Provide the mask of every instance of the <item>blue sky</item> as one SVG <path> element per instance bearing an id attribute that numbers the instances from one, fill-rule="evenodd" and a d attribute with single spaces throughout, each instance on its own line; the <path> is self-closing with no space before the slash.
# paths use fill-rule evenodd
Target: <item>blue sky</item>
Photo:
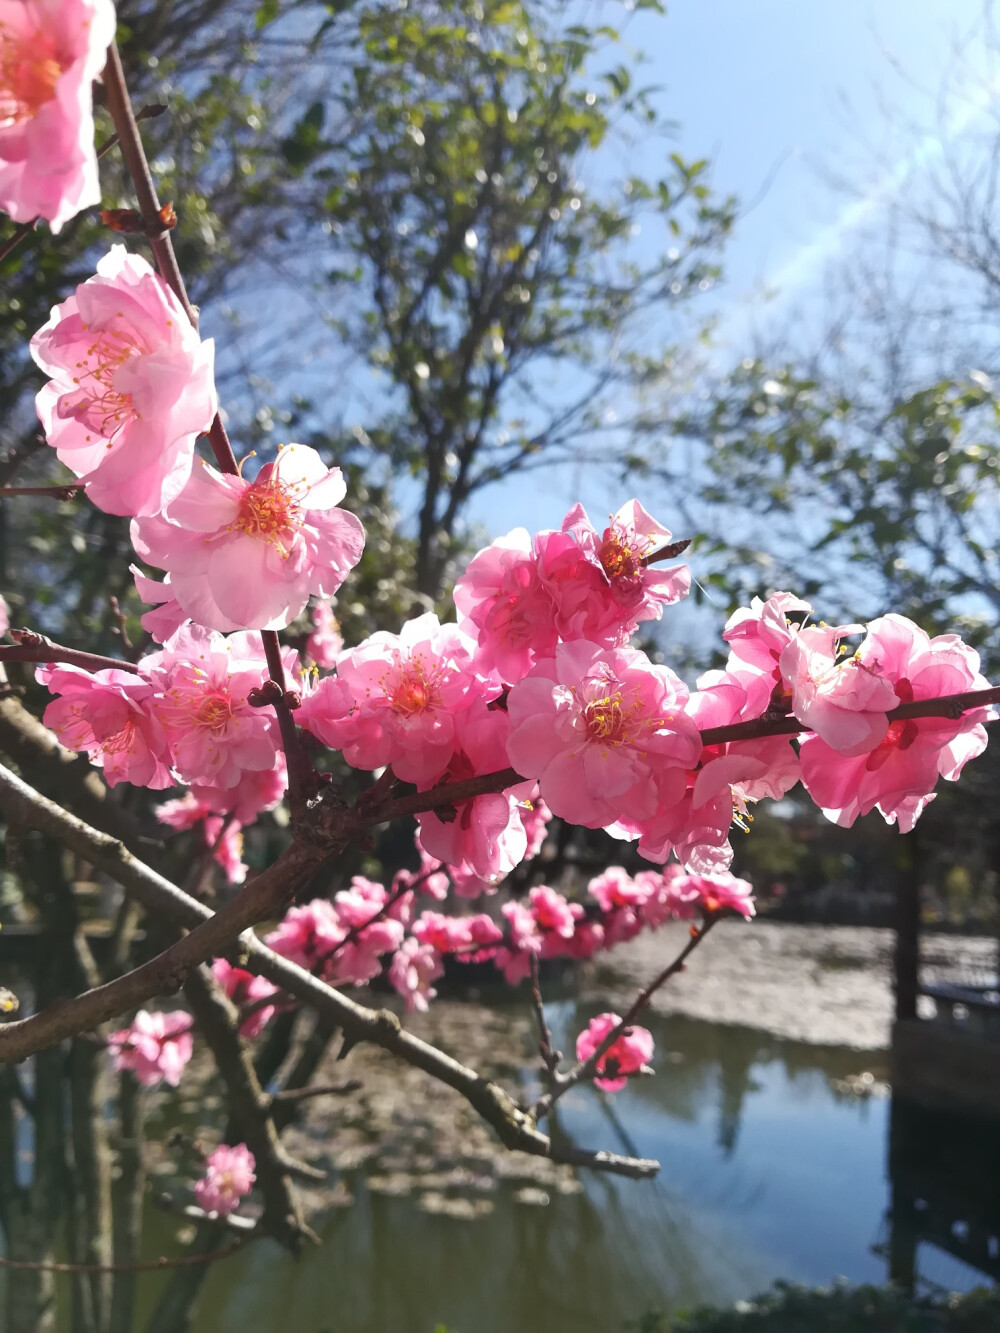
<path id="1" fill-rule="evenodd" d="M 754 206 L 738 222 L 724 260 L 725 278 L 702 307 L 719 315 L 720 355 L 739 357 L 751 350 L 754 328 L 804 304 L 829 263 L 860 240 L 862 227 L 877 222 L 879 208 L 898 188 L 915 178 L 940 149 L 938 131 L 915 135 L 905 130 L 905 121 L 934 124 L 934 97 L 954 63 L 955 43 L 968 38 L 982 15 L 982 0 L 671 0 L 666 18 L 642 13 L 627 26 L 626 43 L 647 58 L 641 82 L 663 87 L 658 97 L 665 112 L 678 123 L 676 148 L 687 157 L 710 157 L 713 187 Z M 492 489 L 473 506 L 473 518 L 494 534 L 520 523 L 530 527 L 555 526 L 575 498 L 593 507 L 595 518 L 609 509 L 609 479 L 592 466 L 584 472 L 564 468 Z M 637 152 L 635 168 L 655 171 L 658 145 Z M 831 185 L 833 175 L 848 178 L 857 188 L 848 193 Z M 960 108 L 955 133 L 978 107 Z M 975 66 L 982 46 L 973 38 L 968 51 Z"/>

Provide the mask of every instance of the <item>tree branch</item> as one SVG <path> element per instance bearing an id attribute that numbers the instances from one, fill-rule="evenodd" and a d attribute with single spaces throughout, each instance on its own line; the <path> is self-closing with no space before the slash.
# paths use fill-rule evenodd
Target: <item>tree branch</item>
<path id="1" fill-rule="evenodd" d="M 459 1092 L 494 1130 L 506 1147 L 552 1160 L 637 1178 L 652 1176 L 659 1168 L 654 1161 L 555 1145 L 502 1087 L 403 1029 L 395 1013 L 363 1007 L 301 968 L 271 951 L 248 931 L 239 939 L 240 963 L 298 999 L 341 1028 L 351 1043 L 370 1041 Z M 0 765 L 0 808 L 26 826 L 37 828 L 84 855 L 94 865 L 110 874 L 148 909 L 192 934 L 122 981 L 142 977 L 141 998 L 146 999 L 150 967 L 171 974 L 162 962 L 173 952 L 172 973 L 193 955 L 199 963 L 214 952 L 226 953 L 248 910 L 234 911 L 248 894 L 254 894 L 256 907 L 286 893 L 289 876 L 288 853 L 249 885 L 245 893 L 215 914 L 133 856 L 114 838 L 95 830 L 38 793 Z M 17 1060 L 75 1031 L 81 1031 L 114 1012 L 125 992 L 113 992 L 115 982 L 0 1030 L 0 1061 Z M 128 993 L 122 1008 L 141 1002 Z"/>

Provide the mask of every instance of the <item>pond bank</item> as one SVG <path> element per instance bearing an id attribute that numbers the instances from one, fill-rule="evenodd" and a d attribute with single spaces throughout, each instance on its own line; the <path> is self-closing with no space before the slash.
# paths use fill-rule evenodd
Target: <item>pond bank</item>
<path id="1" fill-rule="evenodd" d="M 679 1014 L 709 1022 L 757 1028 L 782 1039 L 865 1050 L 883 1050 L 889 1045 L 893 1011 L 891 968 L 894 932 L 878 928 L 783 924 L 759 920 L 747 924 L 734 920 L 720 923 L 693 955 L 685 972 L 671 980 L 655 997 L 652 1008 L 662 1014 Z M 601 996 L 618 1010 L 681 949 L 687 937 L 687 926 L 676 922 L 653 934 L 644 934 L 600 959 L 582 983 L 586 998 Z M 924 974 L 992 972 L 997 950 L 995 939 L 928 933 L 922 940 Z"/>

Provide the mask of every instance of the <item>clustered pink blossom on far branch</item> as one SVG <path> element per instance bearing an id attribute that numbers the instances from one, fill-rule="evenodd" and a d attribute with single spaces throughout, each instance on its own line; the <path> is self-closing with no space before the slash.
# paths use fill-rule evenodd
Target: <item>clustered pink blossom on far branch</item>
<path id="1" fill-rule="evenodd" d="M 652 1058 L 654 1045 L 651 1033 L 641 1026 L 633 1025 L 625 1028 L 596 1063 L 597 1076 L 593 1079 L 596 1086 L 607 1092 L 618 1092 L 625 1087 L 629 1076 L 641 1070 Z M 600 1046 L 621 1023 L 621 1017 L 608 1011 L 591 1019 L 586 1029 L 577 1036 L 576 1051 L 578 1060 L 585 1061 L 590 1059 Z"/>
<path id="2" fill-rule="evenodd" d="M 236 1209 L 244 1197 L 249 1194 L 256 1179 L 254 1155 L 243 1142 L 232 1146 L 222 1144 L 207 1156 L 205 1175 L 195 1183 L 194 1191 L 197 1203 L 206 1214 L 225 1218 Z"/>
<path id="3" fill-rule="evenodd" d="M 193 1051 L 192 1018 L 184 1011 L 163 1012 L 139 1010 L 130 1026 L 112 1033 L 108 1040 L 115 1070 L 131 1070 L 143 1086 L 151 1087 L 162 1081 L 176 1088 Z"/>

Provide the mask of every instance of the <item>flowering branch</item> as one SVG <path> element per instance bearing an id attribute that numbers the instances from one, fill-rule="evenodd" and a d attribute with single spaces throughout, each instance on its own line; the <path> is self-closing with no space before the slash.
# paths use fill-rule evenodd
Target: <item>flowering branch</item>
<path id="1" fill-rule="evenodd" d="M 687 959 L 725 912 L 707 913 L 700 929 L 692 926 L 688 941 L 678 954 L 639 994 L 627 1012 L 599 1043 L 587 1059 L 579 1061 L 565 1074 L 552 1070 L 554 1088 L 535 1102 L 531 1110 L 536 1119 L 542 1119 L 550 1113 L 556 1101 L 578 1083 L 595 1075 L 602 1058 L 640 1015 L 654 994 L 673 976 L 684 969 Z"/>
<path id="2" fill-rule="evenodd" d="M 0 249 L 0 265 L 6 260 L 23 239 L 32 233 L 41 219 L 40 214 L 19 225 L 5 244 Z M 143 107 L 135 116 L 136 123 L 159 116 L 168 109 L 164 104 L 150 104 Z M 101 159 L 119 143 L 119 135 L 115 133 L 96 149 L 96 158 Z"/>
<path id="3" fill-rule="evenodd" d="M 956 694 L 902 703 L 886 714 L 889 723 L 911 719 L 937 717 L 957 720 L 965 711 L 1000 703 L 1000 686 Z M 775 736 L 791 736 L 813 730 L 793 716 L 763 717 L 752 720 L 706 729 L 701 732 L 703 745 L 710 745 Z"/>
<path id="4" fill-rule="evenodd" d="M 23 827 L 34 827 L 53 836 L 114 878 L 149 910 L 191 933 L 165 953 L 125 977 L 0 1030 L 0 1061 L 15 1061 L 172 987 L 193 956 L 200 962 L 233 946 L 234 922 L 245 921 L 247 913 L 231 910 L 252 894 L 258 910 L 281 886 L 284 893 L 289 873 L 288 853 L 250 884 L 241 896 L 215 914 L 129 853 L 120 841 L 91 827 L 45 798 L 0 764 L 0 808 Z M 561 1163 L 592 1168 L 638 1179 L 655 1175 L 660 1165 L 654 1161 L 553 1143 L 501 1086 L 403 1029 L 395 1013 L 363 1007 L 293 963 L 277 955 L 248 931 L 238 940 L 239 963 L 311 1007 L 341 1029 L 352 1044 L 369 1040 L 459 1092 L 494 1129 L 505 1146 Z"/>
<path id="5" fill-rule="evenodd" d="M 135 191 L 143 224 L 160 274 L 178 298 L 193 327 L 198 329 L 198 315 L 188 296 L 176 258 L 169 230 L 163 223 L 160 203 L 131 104 L 116 43 L 111 42 L 104 77 L 108 108 L 121 143 L 122 151 Z M 287 686 L 277 632 L 265 629 L 261 634 L 270 677 L 280 689 L 281 696 L 274 704 L 288 767 L 289 801 L 294 816 L 301 813 L 313 781 L 312 767 L 302 746 L 290 710 L 284 700 Z M 238 475 L 238 465 L 221 415 L 217 412 L 208 431 L 208 438 L 220 470 L 229 475 Z"/>

